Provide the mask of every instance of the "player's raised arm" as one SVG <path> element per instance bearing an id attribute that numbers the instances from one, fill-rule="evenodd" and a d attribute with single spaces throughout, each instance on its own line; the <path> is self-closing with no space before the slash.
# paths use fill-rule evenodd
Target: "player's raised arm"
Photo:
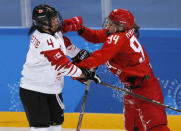
<path id="1" fill-rule="evenodd" d="M 86 40 L 86 41 L 94 43 L 103 43 L 105 40 L 107 36 L 107 33 L 105 29 L 98 30 L 94 30 L 84 26 L 83 25 L 82 17 L 78 16 L 74 17 L 67 19 L 63 21 L 63 32 L 65 33 L 69 31 L 74 31 L 78 32 L 78 34 Z"/>

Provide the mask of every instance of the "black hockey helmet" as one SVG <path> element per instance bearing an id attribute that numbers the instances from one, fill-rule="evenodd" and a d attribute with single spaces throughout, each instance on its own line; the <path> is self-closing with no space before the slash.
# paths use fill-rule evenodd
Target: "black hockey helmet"
<path id="1" fill-rule="evenodd" d="M 53 17 L 57 17 L 59 20 L 60 25 L 59 26 L 59 30 L 61 30 L 62 26 L 63 19 L 62 18 L 59 12 L 55 10 L 56 9 L 48 5 L 42 4 L 37 6 L 33 9 L 32 20 L 33 18 L 33 25 L 37 27 L 38 27 L 39 31 L 41 29 L 42 31 L 43 26 L 47 26 L 51 27 L 52 25 L 51 21 Z"/>

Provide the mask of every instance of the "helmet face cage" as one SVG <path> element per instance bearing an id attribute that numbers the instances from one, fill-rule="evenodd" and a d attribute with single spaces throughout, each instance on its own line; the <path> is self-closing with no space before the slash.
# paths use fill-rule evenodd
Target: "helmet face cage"
<path id="1" fill-rule="evenodd" d="M 57 31 L 61 31 L 62 29 L 63 18 L 62 17 L 58 11 L 57 12 L 55 16 L 52 16 L 57 18 L 58 18 L 59 23 L 59 27 L 58 27 Z M 49 24 L 50 22 L 50 27 L 52 27 L 52 17 L 51 17 L 49 21 L 50 21 Z"/>
<path id="2" fill-rule="evenodd" d="M 38 6 L 37 6 L 34 8 L 32 17 L 33 21 L 33 25 L 37 26 L 38 28 L 42 30 L 43 28 L 43 26 L 49 26 L 51 29 L 52 25 L 52 18 L 54 17 L 58 18 L 59 22 L 59 27 L 57 31 L 60 30 L 61 30 L 62 26 L 63 20 L 59 12 L 55 10 L 56 9 L 47 5 L 40 5 Z"/>
<path id="3" fill-rule="evenodd" d="M 117 27 L 116 32 L 124 32 L 125 30 L 125 25 L 123 24 L 119 24 L 121 23 L 113 21 L 108 17 L 106 17 L 103 22 L 102 27 L 102 28 L 106 29 L 108 34 L 110 34 L 108 27 L 109 29 L 109 24 L 111 23 L 115 23 L 113 24 L 117 25 L 118 28 Z M 123 29 L 121 30 L 118 29 L 119 27 L 123 27 Z"/>
<path id="4" fill-rule="evenodd" d="M 103 22 L 102 27 L 103 28 L 107 29 L 107 27 L 110 22 L 110 21 L 109 17 L 106 17 Z"/>

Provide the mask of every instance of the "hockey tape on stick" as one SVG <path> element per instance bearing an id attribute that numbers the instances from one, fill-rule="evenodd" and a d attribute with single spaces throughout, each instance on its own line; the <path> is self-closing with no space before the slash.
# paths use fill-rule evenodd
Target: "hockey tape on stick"
<path id="1" fill-rule="evenodd" d="M 128 91 L 124 89 L 113 86 L 104 82 L 101 82 L 100 84 L 113 89 L 119 91 L 123 92 L 124 93 L 125 93 L 138 98 L 143 100 L 149 102 L 159 105 L 163 107 L 168 108 L 175 111 L 180 112 L 181 112 L 181 110 L 173 107 L 169 105 L 166 105 L 160 102 L 147 98 L 143 96 L 141 96 L 132 92 Z"/>
<path id="2" fill-rule="evenodd" d="M 88 80 L 87 84 L 84 95 L 82 104 L 81 109 L 81 111 L 79 117 L 79 121 L 78 122 L 76 131 L 80 131 L 81 126 L 83 117 L 85 110 L 86 103 L 89 90 L 90 86 L 91 80 Z"/>

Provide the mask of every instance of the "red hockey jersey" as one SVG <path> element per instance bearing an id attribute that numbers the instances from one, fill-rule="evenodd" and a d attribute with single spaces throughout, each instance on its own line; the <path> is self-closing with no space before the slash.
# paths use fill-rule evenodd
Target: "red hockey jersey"
<path id="1" fill-rule="evenodd" d="M 104 43 L 103 48 L 92 53 L 90 57 L 84 60 L 77 65 L 80 67 L 85 68 L 89 68 L 96 67 L 103 64 L 106 64 L 109 69 L 116 75 L 120 77 L 120 80 L 124 82 L 128 76 L 135 76 L 142 77 L 146 75 L 147 75 L 150 70 L 149 59 L 147 54 L 136 37 L 134 33 L 134 29 L 129 30 L 125 32 L 119 33 L 115 33 L 108 36 L 107 37 L 106 32 L 104 29 L 100 30 L 92 30 L 86 27 L 84 32 L 81 36 L 88 41 L 94 43 Z"/>

